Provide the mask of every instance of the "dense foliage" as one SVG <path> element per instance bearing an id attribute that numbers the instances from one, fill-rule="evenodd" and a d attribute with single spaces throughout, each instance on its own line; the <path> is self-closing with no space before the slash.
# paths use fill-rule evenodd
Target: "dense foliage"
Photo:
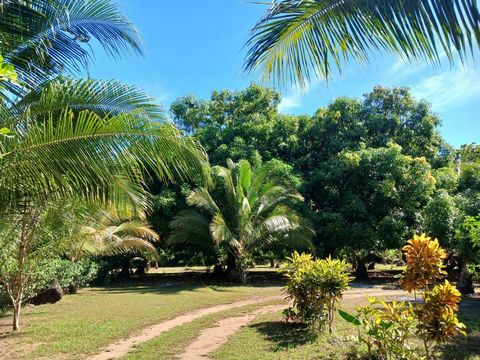
<path id="1" fill-rule="evenodd" d="M 245 283 L 245 270 L 249 264 L 249 258 L 256 250 L 269 249 L 272 244 L 281 244 L 294 247 L 308 247 L 313 232 L 296 212 L 294 206 L 304 199 L 283 180 L 274 176 L 268 163 L 253 169 L 246 159 L 236 163 L 229 159 L 226 167 L 216 166 L 212 168 L 212 179 L 207 186 L 196 188 L 187 196 L 187 203 L 196 210 L 185 210 L 174 217 L 171 223 L 172 233 L 169 239 L 171 243 L 195 243 L 207 249 L 213 246 L 226 250 L 229 261 L 227 270 L 233 278 L 238 277 Z"/>
<path id="2" fill-rule="evenodd" d="M 193 96 L 181 97 L 171 105 L 171 115 L 178 126 L 198 138 L 207 151 L 212 164 L 223 165 L 228 157 L 235 161 L 247 159 L 256 166 L 266 162 L 275 165 L 271 171 L 285 179 L 305 197 L 305 206 L 299 208 L 300 213 L 310 220 L 316 233 L 314 240 L 316 254 L 325 256 L 346 254 L 357 267 L 363 267 L 363 258 L 371 252 L 381 253 L 390 249 L 397 249 L 403 245 L 403 240 L 418 230 L 428 231 L 455 255 L 456 268 L 463 267 L 458 229 L 466 216 L 477 216 L 479 212 L 478 152 L 475 144 L 464 145 L 458 152 L 444 141 L 439 132 L 441 121 L 431 110 L 428 102 L 415 100 L 407 88 L 375 88 L 361 99 L 337 98 L 311 116 L 296 116 L 281 114 L 278 109 L 280 98 L 276 92 L 254 85 L 242 91 L 214 91 L 210 100 L 199 100 Z M 183 202 L 178 193 L 174 195 L 177 206 Z"/>

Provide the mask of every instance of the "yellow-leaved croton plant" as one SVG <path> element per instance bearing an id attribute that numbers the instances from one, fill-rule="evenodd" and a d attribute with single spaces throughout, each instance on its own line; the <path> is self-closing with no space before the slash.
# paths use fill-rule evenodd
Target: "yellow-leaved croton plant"
<path id="1" fill-rule="evenodd" d="M 422 289 L 426 289 L 428 285 L 438 280 L 445 274 L 444 269 L 443 260 L 447 255 L 445 251 L 441 248 L 437 239 L 433 240 L 424 234 L 419 235 L 414 235 L 413 239 L 408 240 L 408 244 L 403 248 L 406 258 L 406 263 L 407 267 L 402 276 L 402 287 L 409 292 L 416 291 Z"/>

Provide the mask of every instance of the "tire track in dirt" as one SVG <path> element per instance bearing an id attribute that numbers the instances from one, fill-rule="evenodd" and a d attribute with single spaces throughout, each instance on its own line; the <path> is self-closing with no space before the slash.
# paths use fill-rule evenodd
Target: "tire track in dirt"
<path id="1" fill-rule="evenodd" d="M 230 337 L 254 320 L 259 315 L 282 310 L 286 305 L 269 305 L 256 310 L 248 314 L 242 316 L 225 318 L 221 320 L 213 327 L 202 330 L 197 338 L 192 341 L 177 358 L 180 360 L 211 360 L 208 355 L 226 343 Z M 406 294 L 401 290 L 382 290 L 378 288 L 366 288 L 362 289 L 353 289 L 345 294 L 344 299 L 353 299 L 362 298 L 368 296 L 392 296 Z"/>
<path id="2" fill-rule="evenodd" d="M 91 357 L 90 360 L 101 360 L 118 359 L 124 356 L 136 346 L 150 340 L 175 327 L 183 325 L 205 316 L 219 312 L 250 305 L 279 300 L 283 299 L 284 295 L 274 295 L 276 296 L 260 297 L 256 297 L 249 299 L 226 304 L 218 305 L 193 311 L 188 312 L 173 319 L 159 323 L 141 330 L 140 332 L 128 338 L 117 341 L 109 345 L 100 353 Z"/>

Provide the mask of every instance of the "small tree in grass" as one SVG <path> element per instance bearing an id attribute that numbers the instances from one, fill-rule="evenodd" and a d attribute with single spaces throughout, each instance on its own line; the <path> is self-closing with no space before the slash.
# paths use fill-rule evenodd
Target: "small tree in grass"
<path id="1" fill-rule="evenodd" d="M 457 334 L 465 334 L 466 326 L 459 321 L 457 315 L 460 298 L 460 292 L 446 280 L 443 284 L 431 286 L 444 275 L 442 259 L 446 258 L 446 253 L 439 245 L 437 239 L 433 240 L 424 234 L 414 236 L 403 249 L 408 263 L 402 277 L 402 286 L 406 291 L 415 293 L 422 291 L 423 302 L 409 305 L 403 302 L 393 302 L 389 304 L 375 299 L 369 299 L 371 304 L 357 309 L 357 317 L 339 310 L 341 316 L 352 324 L 363 327 L 364 333 L 359 335 L 359 341 L 366 342 L 369 352 L 372 357 L 372 347 L 376 346 L 378 356 L 382 359 L 414 359 L 418 358 L 408 341 L 410 335 L 418 336 L 423 342 L 426 359 L 432 359 L 435 349 L 438 345 L 447 341 Z M 372 305 L 382 303 L 382 308 L 378 309 Z"/>
<path id="2" fill-rule="evenodd" d="M 282 270 L 288 280 L 285 290 L 288 299 L 293 300 L 293 306 L 284 311 L 284 315 L 286 319 L 299 320 L 309 325 L 318 329 L 323 329 L 326 323 L 328 324 L 329 332 L 332 333 L 333 315 L 337 304 L 352 279 L 346 271 L 348 264 L 344 261 L 329 258 L 320 260 L 315 260 L 311 254 L 301 254 L 294 252 L 291 257 L 287 258 L 287 263 Z"/>

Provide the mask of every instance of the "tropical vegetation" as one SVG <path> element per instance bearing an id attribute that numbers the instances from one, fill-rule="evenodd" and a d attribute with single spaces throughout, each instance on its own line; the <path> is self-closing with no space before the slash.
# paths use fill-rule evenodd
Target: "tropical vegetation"
<path id="1" fill-rule="evenodd" d="M 309 227 L 295 211 L 295 202 L 304 201 L 299 193 L 282 184 L 282 180 L 271 176 L 269 164 L 253 169 L 246 159 L 234 164 L 229 158 L 226 167 L 216 166 L 212 168 L 212 179 L 209 187 L 196 188 L 187 196 L 187 203 L 198 210 L 186 210 L 174 217 L 171 223 L 172 232 L 169 242 L 197 242 L 206 247 L 216 245 L 226 250 L 228 259 L 228 272 L 231 278 L 237 278 L 246 283 L 245 270 L 248 265 L 248 257 L 253 251 L 268 247 L 273 243 L 302 247 L 308 247 L 313 233 Z"/>
<path id="2" fill-rule="evenodd" d="M 313 78 L 330 79 L 338 69 L 340 72 L 348 61 L 370 62 L 375 52 L 380 51 L 394 54 L 406 61 L 440 64 L 443 55 L 452 63 L 458 59 L 463 62 L 475 57 L 472 51 L 480 47 L 480 14 L 476 1 L 464 0 L 449 1 L 421 0 L 371 0 L 351 1 L 335 0 L 331 1 L 319 0 L 274 0 L 265 14 L 252 29 L 250 38 L 247 43 L 249 50 L 245 63 L 245 71 L 250 72 L 259 71 L 264 81 L 279 86 L 293 85 L 304 87 L 308 85 Z"/>
<path id="3" fill-rule="evenodd" d="M 86 75 L 94 57 L 93 49 L 101 49 L 114 59 L 129 54 L 143 55 L 141 35 L 112 0 L 2 0 L 0 10 L 0 314 L 13 317 L 11 337 L 0 333 L 0 356 L 13 357 L 2 345 L 18 344 L 21 314 L 29 315 L 29 357 L 90 356 L 106 345 L 159 322 L 179 317 L 186 322 L 172 329 L 176 321 L 157 327 L 163 335 L 134 349 L 132 358 L 169 356 L 195 338 L 203 327 L 222 327 L 215 322 L 223 318 L 248 325 L 230 344 L 244 349 L 243 358 L 278 358 L 277 349 L 289 358 L 321 358 L 319 346 L 340 349 L 326 355 L 388 359 L 434 358 L 465 337 L 469 343 L 478 338 L 478 311 L 462 308 L 480 278 L 480 145 L 473 143 L 454 148 L 441 136 L 441 119 L 426 99 L 416 99 L 409 88 L 377 86 L 360 98 L 338 97 L 312 114 L 286 115 L 277 88 L 291 85 L 305 88 L 315 77 L 328 80 L 351 60 L 369 62 L 375 52 L 392 53 L 404 60 L 440 65 L 443 60 L 468 64 L 480 46 L 480 13 L 475 0 L 356 0 L 275 0 L 250 33 L 245 72 L 260 72 L 271 89 L 253 83 L 244 90 L 214 90 L 208 100 L 189 95 L 177 98 L 166 111 L 141 89 L 115 80 L 96 80 Z M 368 282 L 372 274 L 394 288 L 392 297 L 363 299 L 364 291 L 387 293 Z M 32 305 L 58 302 L 67 293 L 74 300 L 39 309 Z M 221 348 L 215 356 L 231 358 L 231 352 Z M 246 299 L 231 310 L 225 303 Z M 256 344 L 244 344 L 253 333 Z M 349 324 L 355 325 L 358 336 L 353 336 Z M 291 305 L 280 315 L 286 299 Z M 79 291 L 93 284 L 98 288 Z"/>

